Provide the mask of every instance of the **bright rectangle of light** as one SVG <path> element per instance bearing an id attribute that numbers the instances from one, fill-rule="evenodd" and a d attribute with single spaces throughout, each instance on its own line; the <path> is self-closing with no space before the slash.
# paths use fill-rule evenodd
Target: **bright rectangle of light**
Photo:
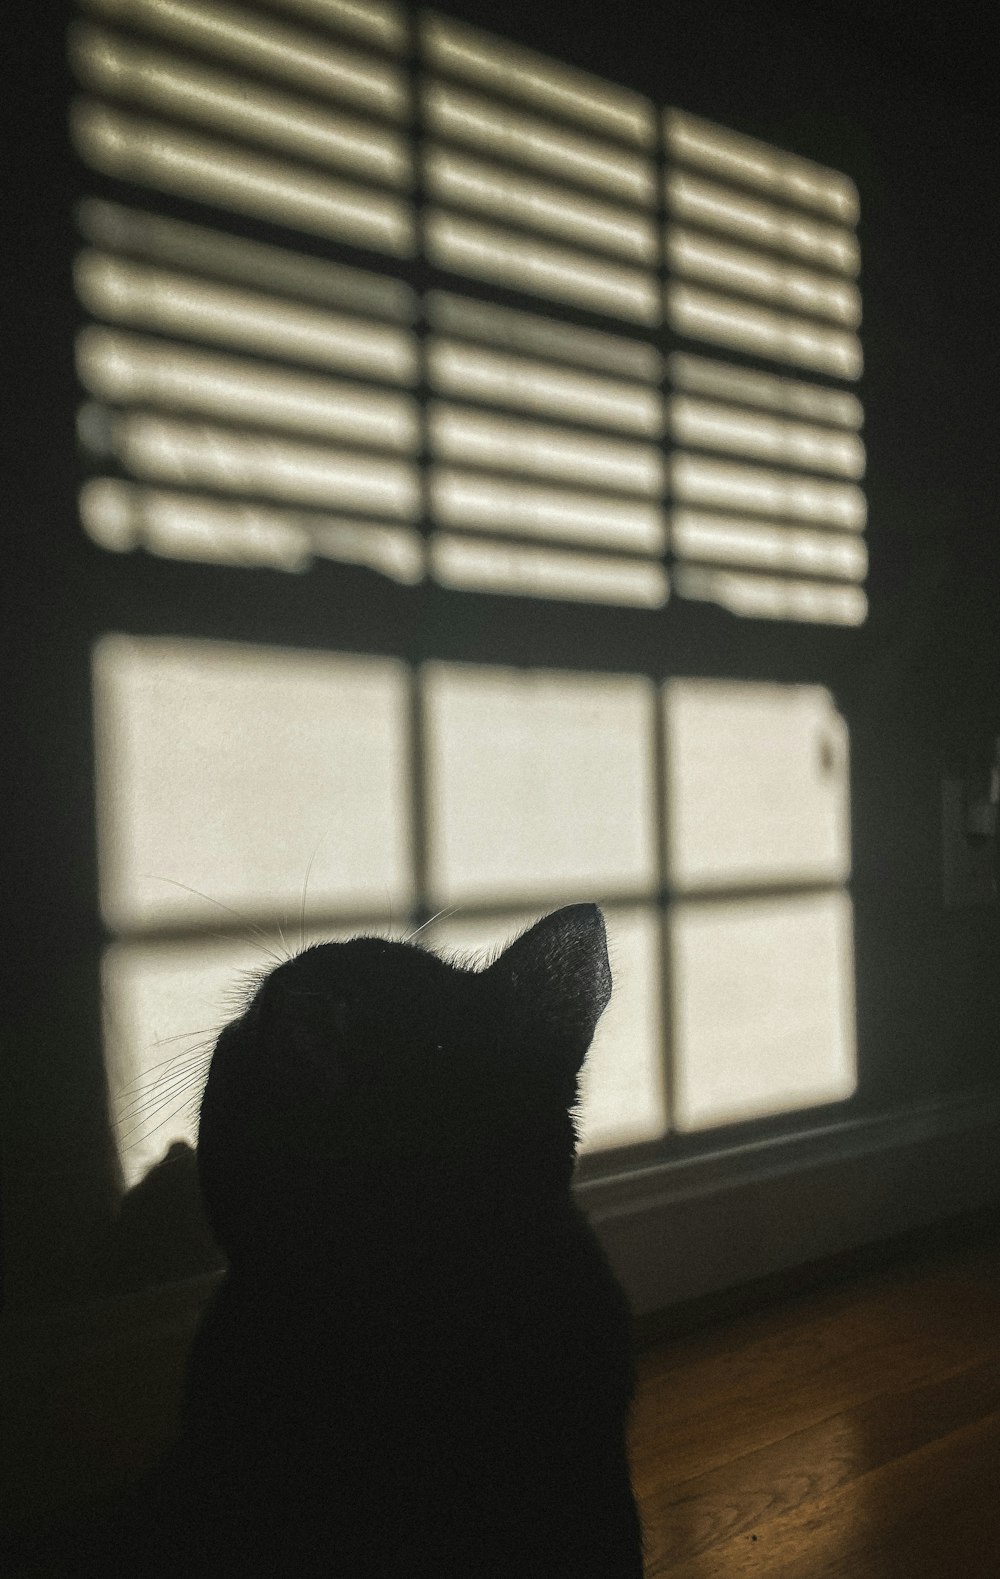
<path id="1" fill-rule="evenodd" d="M 424 172 L 429 194 L 443 202 L 549 232 L 572 242 L 605 251 L 638 264 L 655 264 L 657 253 L 655 232 L 652 220 L 638 212 L 603 202 L 561 187 L 509 172 L 494 164 L 432 145 L 425 154 Z"/>
<path id="2" fill-rule="evenodd" d="M 442 392 L 467 396 L 485 403 L 503 405 L 592 423 L 597 426 L 658 437 L 663 431 L 663 402 L 658 390 L 646 385 L 602 378 L 531 359 L 451 340 L 432 339 L 427 349 L 429 383 Z"/>
<path id="3" fill-rule="evenodd" d="M 518 472 L 533 476 L 559 477 L 601 488 L 659 498 L 664 486 L 664 460 L 658 447 L 603 438 L 528 421 L 483 413 L 474 409 L 432 402 L 429 411 L 429 429 L 433 451 L 445 460 Z"/>
<path id="4" fill-rule="evenodd" d="M 670 432 L 678 443 L 749 456 L 787 465 L 859 479 L 865 471 L 865 449 L 856 435 L 779 418 L 758 415 L 743 408 L 676 395 L 668 401 Z"/>
<path id="5" fill-rule="evenodd" d="M 422 23 L 422 40 L 426 58 L 455 76 L 583 124 L 589 131 L 600 130 L 642 148 L 653 147 L 657 135 L 652 104 L 640 95 L 503 40 L 451 20 L 428 13 Z"/>
<path id="6" fill-rule="evenodd" d="M 311 234 L 368 246 L 398 256 L 408 255 L 413 249 L 413 221 L 409 203 L 374 189 L 306 171 L 294 164 L 225 147 L 220 143 L 90 102 L 75 104 L 71 120 L 75 145 L 85 162 L 109 175 L 263 219 L 291 225 Z"/>
<path id="7" fill-rule="evenodd" d="M 768 373 L 686 353 L 674 352 L 667 358 L 670 382 L 678 389 L 741 404 L 780 412 L 830 425 L 857 430 L 863 423 L 863 409 L 859 400 L 851 392 L 806 383 L 799 379 Z"/>
<path id="8" fill-rule="evenodd" d="M 424 579 L 424 540 L 415 529 L 369 521 L 359 522 L 247 501 L 234 502 L 141 487 L 110 478 L 94 478 L 84 484 L 79 500 L 84 530 L 103 548 L 122 553 L 141 547 L 156 557 L 230 565 L 263 566 L 290 572 L 303 572 L 318 558 L 364 566 L 408 586 Z"/>
<path id="9" fill-rule="evenodd" d="M 371 387 L 289 372 L 255 361 L 238 360 L 107 329 L 92 328 L 82 331 L 77 342 L 77 368 L 82 381 L 91 392 L 111 402 L 204 413 L 222 421 L 291 429 L 298 433 L 407 452 L 416 450 L 419 430 L 418 412 L 412 399 L 395 391 L 375 391 Z"/>
<path id="10" fill-rule="evenodd" d="M 441 333 L 498 345 L 505 350 L 577 365 L 647 384 L 658 384 L 663 375 L 665 362 L 659 351 L 647 342 L 625 337 L 459 295 L 437 290 L 428 292 L 424 302 L 429 326 Z"/>
<path id="11" fill-rule="evenodd" d="M 592 254 L 549 245 L 495 226 L 488 226 L 432 208 L 424 216 L 424 240 L 430 261 L 448 270 L 652 326 L 660 322 L 661 312 L 656 275 L 595 258 Z"/>
<path id="12" fill-rule="evenodd" d="M 139 25 L 186 48 L 198 50 L 230 63 L 317 93 L 322 99 L 344 100 L 401 120 L 409 103 L 402 69 L 376 57 L 356 51 L 235 6 L 208 3 L 204 0 L 84 0 L 87 9 L 113 20 Z"/>
<path id="13" fill-rule="evenodd" d="M 404 140 L 395 131 L 329 110 L 319 110 L 295 98 L 144 47 L 133 45 L 99 29 L 86 28 L 73 35 L 73 57 L 78 77 L 92 90 L 131 101 L 145 109 L 191 121 L 196 125 L 397 186 L 408 185 L 412 176 L 412 160 Z"/>
<path id="14" fill-rule="evenodd" d="M 97 642 L 93 657 L 101 914 L 112 929 L 133 931 L 156 925 L 224 926 L 234 931 L 226 906 L 257 918 L 269 914 L 298 924 L 308 877 L 308 913 L 327 914 L 354 907 L 377 911 L 408 906 L 413 891 L 409 834 L 408 678 L 404 666 L 394 661 L 216 643 L 114 635 Z"/>
<path id="15" fill-rule="evenodd" d="M 435 519 L 442 525 L 495 534 L 511 533 L 559 541 L 627 549 L 659 555 L 665 547 L 665 529 L 662 508 L 645 502 L 605 498 L 598 494 L 531 485 L 479 473 L 436 467 L 431 474 L 431 506 Z"/>
<path id="16" fill-rule="evenodd" d="M 668 321 L 678 333 L 845 378 L 858 379 L 862 369 L 861 347 L 856 335 L 822 327 L 813 321 L 673 282 L 665 289 Z"/>
<path id="17" fill-rule="evenodd" d="M 792 622 L 859 626 L 866 620 L 868 606 L 866 596 L 859 587 L 742 573 L 738 571 L 678 565 L 674 570 L 674 589 L 684 599 L 712 602 L 743 618 L 765 618 Z"/>
<path id="18" fill-rule="evenodd" d="M 850 230 L 816 221 L 794 210 L 762 202 L 733 189 L 700 179 L 687 172 L 672 170 L 666 176 L 666 198 L 669 212 L 690 221 L 852 276 L 857 274 L 860 260 L 857 239 Z"/>
<path id="19" fill-rule="evenodd" d="M 713 240 L 672 225 L 667 227 L 666 244 L 669 266 L 677 274 L 703 281 L 721 290 L 738 292 L 800 312 L 816 315 L 851 328 L 857 328 L 861 317 L 860 294 L 855 286 L 778 261 L 764 254 Z"/>
<path id="20" fill-rule="evenodd" d="M 427 752 L 430 882 L 435 903 L 566 901 L 602 893 L 644 895 L 656 885 L 655 778 L 652 751 L 655 693 L 650 682 L 639 676 L 510 669 L 429 663 L 422 674 Z"/>
<path id="21" fill-rule="evenodd" d="M 681 163 L 699 166 L 738 184 L 788 199 L 803 207 L 824 213 L 846 225 L 856 225 L 859 211 L 857 188 L 846 175 L 687 113 L 670 108 L 663 113 L 667 152 Z"/>
<path id="22" fill-rule="evenodd" d="M 600 604 L 653 608 L 663 607 L 669 597 L 669 582 L 664 568 L 655 562 L 581 553 L 503 542 L 471 539 L 447 533 L 438 533 L 429 544 L 431 573 L 440 584 L 458 590 Z"/>
<path id="23" fill-rule="evenodd" d="M 431 130 L 515 162 L 523 163 L 628 200 L 640 206 L 651 207 L 656 193 L 652 161 L 617 146 L 570 130 L 444 83 L 430 82 L 424 89 L 425 114 Z"/>
<path id="24" fill-rule="evenodd" d="M 414 466 L 383 456 L 366 457 L 353 452 L 213 427 L 206 423 L 193 424 L 146 414 L 135 413 L 110 418 L 111 449 L 134 476 L 239 494 L 245 494 L 413 520 L 420 512 L 420 491 Z"/>
<path id="25" fill-rule="evenodd" d="M 414 337 L 404 329 L 248 291 L 88 250 L 77 258 L 74 273 L 78 297 L 95 315 L 120 323 L 326 367 L 360 372 L 397 383 L 415 383 L 418 367 Z"/>
<path id="26" fill-rule="evenodd" d="M 678 509 L 671 514 L 670 539 L 674 554 L 692 559 L 773 571 L 789 572 L 861 582 L 866 575 L 868 558 L 864 544 L 858 537 L 836 535 L 827 530 L 816 531 L 785 526 L 778 523 Z"/>
<path id="27" fill-rule="evenodd" d="M 848 732 L 828 690 L 817 686 L 761 684 L 678 679 L 663 686 L 666 788 L 665 803 L 669 881 L 683 892 L 845 881 L 850 871 Z"/>
<path id="28" fill-rule="evenodd" d="M 676 906 L 670 918 L 673 996 L 672 1119 L 679 1131 L 694 1131 L 843 1100 L 852 1095 L 857 1084 L 852 911 L 846 894 L 835 893 Z"/>
<path id="29" fill-rule="evenodd" d="M 600 1020 L 580 1077 L 581 1104 L 577 1121 L 581 1154 L 659 1139 L 667 1129 L 662 1061 L 659 918 L 653 908 L 616 906 L 604 908 L 613 981 L 612 997 Z M 497 918 L 448 918 L 434 923 L 426 929 L 428 946 L 481 968 L 506 944 L 540 917 L 538 909 Z"/>
<path id="30" fill-rule="evenodd" d="M 106 256 L 110 254 L 177 268 L 186 276 L 194 273 L 322 305 L 408 325 L 413 323 L 416 313 L 416 294 L 401 280 L 231 234 L 96 199 L 84 199 L 76 209 L 80 232 Z"/>
<path id="31" fill-rule="evenodd" d="M 860 532 L 865 526 L 867 508 L 864 493 L 854 485 L 828 482 L 764 468 L 739 465 L 682 453 L 675 455 L 671 463 L 671 484 L 674 496 L 681 502 L 715 506 L 722 510 L 735 510 L 827 525 L 846 531 Z"/>

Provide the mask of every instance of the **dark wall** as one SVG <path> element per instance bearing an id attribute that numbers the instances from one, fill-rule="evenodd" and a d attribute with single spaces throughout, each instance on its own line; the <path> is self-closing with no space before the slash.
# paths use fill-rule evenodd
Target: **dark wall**
<path id="1" fill-rule="evenodd" d="M 991 211 L 998 149 L 987 93 L 987 39 L 908 17 L 904 36 L 876 14 L 795 5 L 671 4 L 572 11 L 519 1 L 500 10 L 468 1 L 441 7 L 547 53 L 849 172 L 860 186 L 871 552 L 871 619 L 862 631 L 805 635 L 786 626 L 745 636 L 723 612 L 670 610 L 665 621 L 630 612 L 587 615 L 587 662 L 601 668 L 619 648 L 617 621 L 635 621 L 634 642 L 662 672 L 765 673 L 830 682 L 852 729 L 861 1106 L 878 1106 L 997 1080 L 999 1022 L 996 906 L 946 913 L 940 894 L 940 782 L 943 771 L 962 772 L 1000 726 L 1000 536 L 997 525 L 996 222 Z M 9 657 L 5 909 L 11 977 L 5 1008 L 4 1191 L 10 1289 L 84 1287 L 118 1195 L 115 1165 L 103 1118 L 88 658 L 90 638 L 112 618 L 173 632 L 200 631 L 225 572 L 149 563 L 104 556 L 84 539 L 76 520 L 71 203 L 81 187 L 63 132 L 69 82 L 58 6 L 34 15 L 15 43 L 12 189 L 19 220 L 9 230 L 16 297 L 5 533 L 17 566 L 3 628 Z M 373 625 L 360 625 L 353 573 L 328 566 L 312 584 L 248 571 L 230 634 L 323 644 L 334 626 L 353 644 L 462 655 L 474 624 L 481 657 L 504 657 L 508 638 L 489 601 L 430 592 L 415 618 L 390 589 L 366 590 Z M 539 604 L 519 615 L 517 653 L 521 662 L 579 662 L 581 622 L 575 612 Z"/>

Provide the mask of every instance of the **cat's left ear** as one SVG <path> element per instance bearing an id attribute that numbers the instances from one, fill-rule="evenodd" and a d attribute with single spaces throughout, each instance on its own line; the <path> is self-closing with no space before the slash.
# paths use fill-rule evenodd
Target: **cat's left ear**
<path id="1" fill-rule="evenodd" d="M 600 1017 L 611 996 L 612 984 L 604 921 L 599 907 L 593 904 L 578 904 L 557 910 L 535 924 L 512 943 L 486 971 L 500 995 L 504 1023 L 517 1039 L 540 1037 L 561 1047 L 577 1070 L 582 1064 Z"/>

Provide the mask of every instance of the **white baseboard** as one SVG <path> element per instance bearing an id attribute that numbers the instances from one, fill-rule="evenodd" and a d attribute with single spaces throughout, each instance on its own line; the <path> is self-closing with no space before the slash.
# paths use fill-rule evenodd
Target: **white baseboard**
<path id="1" fill-rule="evenodd" d="M 653 1313 L 685 1300 L 723 1291 L 996 1202 L 1000 1221 L 1000 1090 L 999 1086 L 956 1094 L 872 1116 L 850 1117 L 817 1129 L 587 1181 L 578 1186 L 578 1196 L 598 1232 L 638 1315 Z"/>

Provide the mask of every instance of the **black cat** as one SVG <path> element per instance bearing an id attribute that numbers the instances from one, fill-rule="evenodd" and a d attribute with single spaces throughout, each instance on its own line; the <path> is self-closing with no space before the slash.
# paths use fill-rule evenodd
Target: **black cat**
<path id="1" fill-rule="evenodd" d="M 611 988 L 603 920 L 597 906 L 577 904 L 540 920 L 484 970 L 465 969 L 413 944 L 366 938 L 311 947 L 273 970 L 217 1042 L 202 1103 L 198 1163 L 207 1216 L 231 1266 L 191 1352 L 183 1439 L 162 1469 L 91 1565 L 119 1574 L 365 1579 L 642 1579 L 641 1533 L 629 1478 L 624 1432 L 633 1383 L 627 1303 L 571 1193 L 578 1074 Z"/>

